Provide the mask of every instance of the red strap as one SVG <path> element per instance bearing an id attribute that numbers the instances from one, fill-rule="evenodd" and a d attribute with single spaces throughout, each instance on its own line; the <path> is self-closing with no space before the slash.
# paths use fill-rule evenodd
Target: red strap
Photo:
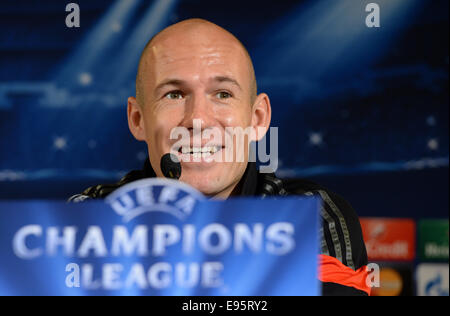
<path id="1" fill-rule="evenodd" d="M 371 291 L 371 287 L 366 284 L 366 281 L 368 277 L 368 272 L 366 266 L 364 266 L 355 271 L 349 267 L 346 266 L 337 259 L 331 256 L 324 255 L 320 254 L 319 257 L 319 280 L 323 282 L 330 282 L 340 284 L 345 286 L 352 287 L 365 292 L 370 295 Z"/>

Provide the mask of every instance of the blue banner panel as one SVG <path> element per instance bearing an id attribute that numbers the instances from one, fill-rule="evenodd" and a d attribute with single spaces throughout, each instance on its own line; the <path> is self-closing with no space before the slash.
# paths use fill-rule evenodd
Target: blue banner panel
<path id="1" fill-rule="evenodd" d="M 140 209 L 132 215 L 125 211 L 126 199 L 121 200 L 122 208 L 100 201 L 90 201 L 74 204 L 52 201 L 0 202 L 0 295 L 265 295 L 319 295 L 320 291 L 317 275 L 318 234 L 320 201 L 316 197 L 255 200 L 251 199 L 233 199 L 225 201 L 202 200 L 189 205 L 182 196 L 177 206 L 188 211 L 181 216 L 168 207 Z M 157 200 L 163 196 L 163 190 L 157 193 Z M 194 206 L 189 210 L 186 206 Z"/>

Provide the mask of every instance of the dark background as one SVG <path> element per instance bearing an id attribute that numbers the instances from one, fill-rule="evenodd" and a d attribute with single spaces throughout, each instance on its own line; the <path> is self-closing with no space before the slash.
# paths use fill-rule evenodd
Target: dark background
<path id="1" fill-rule="evenodd" d="M 197 1 L 193 0 L 127 1 L 77 1 L 81 10 L 81 28 L 67 28 L 65 24 L 67 1 L 18 1 L 3 1 L 0 5 L 0 199 L 65 199 L 91 185 L 116 181 L 128 170 L 141 168 L 146 156 L 146 147 L 132 138 L 126 123 L 126 98 L 134 93 L 134 79 L 140 54 L 148 39 L 169 24 L 191 17 L 205 18 L 231 31 L 246 45 L 254 61 L 259 91 L 267 93 L 271 99 L 273 114 L 272 126 L 279 127 L 280 176 L 309 178 L 326 186 L 345 197 L 361 216 L 411 217 L 448 217 L 448 170 L 449 152 L 448 129 L 448 0 L 400 0 L 366 1 L 360 0 L 260 1 Z M 365 6 L 370 2 L 378 2 L 381 12 L 381 28 L 367 28 Z"/>

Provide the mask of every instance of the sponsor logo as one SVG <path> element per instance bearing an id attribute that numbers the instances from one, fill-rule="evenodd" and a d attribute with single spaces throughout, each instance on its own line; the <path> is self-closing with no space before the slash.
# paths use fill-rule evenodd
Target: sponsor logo
<path id="1" fill-rule="evenodd" d="M 449 296 L 449 264 L 420 264 L 417 269 L 417 295 L 422 296 Z"/>
<path id="2" fill-rule="evenodd" d="M 418 250 L 421 259 L 428 260 L 449 260 L 449 224 L 448 220 L 421 220 L 418 224 L 418 234 L 419 238 L 418 243 Z"/>
<path id="3" fill-rule="evenodd" d="M 397 261 L 410 261 L 414 259 L 415 255 L 415 222 L 411 219 L 388 219 L 366 218 L 362 218 L 361 223 L 365 242 L 368 254 L 369 260 L 378 261 Z"/>
<path id="4" fill-rule="evenodd" d="M 399 296 L 403 289 L 403 282 L 402 277 L 399 272 L 392 268 L 382 268 L 380 272 L 380 287 L 376 288 L 372 288 L 371 296 Z"/>

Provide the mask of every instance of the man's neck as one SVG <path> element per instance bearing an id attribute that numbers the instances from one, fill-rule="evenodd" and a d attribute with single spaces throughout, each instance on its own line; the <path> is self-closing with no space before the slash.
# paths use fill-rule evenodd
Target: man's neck
<path id="1" fill-rule="evenodd" d="M 211 199 L 218 200 L 225 200 L 232 196 L 240 195 L 242 184 L 241 186 L 241 181 L 238 181 L 238 182 L 230 186 L 224 190 L 220 192 L 209 196 Z"/>
<path id="2" fill-rule="evenodd" d="M 233 196 L 246 195 L 246 194 L 243 190 L 245 185 L 249 186 L 248 180 L 249 176 L 251 178 L 253 174 L 251 169 L 255 167 L 251 163 L 247 163 L 247 167 L 242 175 L 237 182 L 234 183 L 228 187 L 224 190 L 216 194 L 210 196 L 212 200 L 213 199 L 216 199 L 223 200 Z M 250 179 L 250 187 L 252 182 Z M 248 191 L 247 194 L 249 193 Z"/>

